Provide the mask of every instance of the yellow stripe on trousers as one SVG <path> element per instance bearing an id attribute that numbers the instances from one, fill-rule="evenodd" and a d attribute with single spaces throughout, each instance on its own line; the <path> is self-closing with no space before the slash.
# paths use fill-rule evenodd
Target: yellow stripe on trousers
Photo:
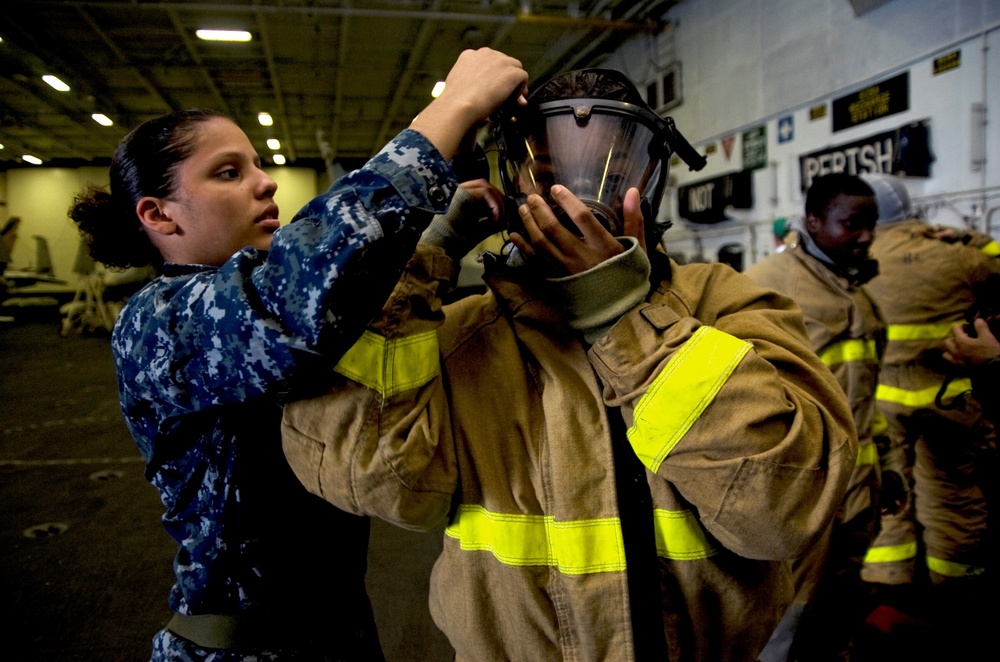
<path id="1" fill-rule="evenodd" d="M 878 357 L 875 340 L 855 339 L 850 339 L 835 343 L 825 348 L 819 353 L 819 357 L 825 365 L 830 366 L 855 361 L 861 361 L 869 363 L 878 363 Z"/>
<path id="2" fill-rule="evenodd" d="M 898 324 L 888 325 L 886 329 L 887 339 L 891 341 L 930 340 L 942 340 L 951 336 L 951 329 L 956 322 L 945 322 L 947 323 L 927 324 Z"/>
<path id="3" fill-rule="evenodd" d="M 876 399 L 880 401 L 898 404 L 908 407 L 915 408 L 928 407 L 933 405 L 937 394 L 940 389 L 940 385 L 925 388 L 917 390 L 910 390 L 883 384 L 878 384 L 876 392 Z M 944 399 L 950 400 L 959 395 L 972 389 L 971 379 L 966 378 L 952 380 L 945 390 Z"/>

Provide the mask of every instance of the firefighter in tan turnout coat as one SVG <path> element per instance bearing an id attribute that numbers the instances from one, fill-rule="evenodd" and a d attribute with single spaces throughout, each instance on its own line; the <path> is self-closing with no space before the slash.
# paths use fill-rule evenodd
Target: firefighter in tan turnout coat
<path id="1" fill-rule="evenodd" d="M 907 461 L 904 471 L 912 487 L 911 498 L 903 512 L 883 518 L 881 534 L 867 555 L 864 577 L 874 583 L 905 586 L 928 576 L 933 587 L 932 602 L 938 609 L 944 627 L 962 641 L 961 628 L 969 627 L 985 597 L 985 574 L 990 563 L 987 552 L 987 503 L 983 487 L 985 460 L 996 453 L 996 435 L 976 399 L 964 394 L 972 388 L 969 376 L 943 358 L 943 346 L 956 323 L 963 322 L 965 313 L 976 304 L 976 287 L 1000 270 L 995 243 L 975 235 L 969 243 L 953 231 L 944 232 L 911 216 L 909 195 L 902 180 L 890 175 L 864 175 L 877 194 L 880 217 L 871 251 L 880 264 L 880 273 L 869 285 L 886 318 L 888 343 L 877 397 L 879 408 L 887 417 L 892 444 L 905 450 Z"/>
<path id="2" fill-rule="evenodd" d="M 527 195 L 520 210 L 523 227 L 506 256 L 484 254 L 488 292 L 442 307 L 441 294 L 456 276 L 457 260 L 492 231 L 497 191 L 484 182 L 468 184 L 428 232 L 382 314 L 337 368 L 340 379 L 328 394 L 286 406 L 283 430 L 286 457 L 306 488 L 349 511 L 377 516 L 405 527 L 428 530 L 446 519 L 444 549 L 432 573 L 430 607 L 434 620 L 450 639 L 459 660 L 728 660 L 754 660 L 791 599 L 787 560 L 798 557 L 825 531 L 841 500 L 856 462 L 857 446 L 849 405 L 831 373 L 810 350 L 799 312 L 789 298 L 760 288 L 724 265 L 677 266 L 656 250 L 653 223 L 658 184 L 623 178 L 619 197 L 604 195 L 585 205 L 586 190 L 555 186 Z M 618 111 L 603 116 L 591 93 L 560 91 L 578 117 L 564 126 L 573 137 L 566 150 L 585 143 L 572 133 L 622 122 L 626 112 L 637 116 L 630 137 L 665 130 L 631 94 L 606 100 Z M 665 168 L 669 155 L 644 147 L 623 154 Z M 541 161 L 541 141 L 531 144 L 537 182 L 557 160 Z M 613 162 L 606 154 L 589 154 L 601 164 Z M 547 106 L 533 93 L 532 104 L 543 112 Z M 589 102 L 595 115 L 580 123 Z"/>
<path id="3" fill-rule="evenodd" d="M 816 178 L 806 196 L 806 214 L 801 228 L 786 239 L 786 249 L 751 266 L 745 274 L 757 284 L 785 293 L 800 306 L 812 347 L 833 373 L 850 401 L 859 438 L 859 454 L 847 493 L 836 518 L 819 542 L 793 564 L 796 598 L 761 658 L 765 661 L 785 660 L 847 659 L 853 638 L 863 620 L 864 590 L 860 575 L 864 556 L 877 531 L 881 482 L 879 455 L 874 438 L 876 431 L 875 391 L 884 343 L 884 322 L 865 284 L 874 275 L 876 266 L 868 255 L 877 217 L 874 194 L 868 185 L 855 176 L 839 173 Z"/>

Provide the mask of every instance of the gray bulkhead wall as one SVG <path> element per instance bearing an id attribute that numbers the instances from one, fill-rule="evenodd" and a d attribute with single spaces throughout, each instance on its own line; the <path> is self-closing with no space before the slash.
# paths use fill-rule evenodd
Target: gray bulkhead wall
<path id="1" fill-rule="evenodd" d="M 661 214 L 676 223 L 666 236 L 671 252 L 684 258 L 716 260 L 721 246 L 737 242 L 745 249 L 744 264 L 749 265 L 773 252 L 772 222 L 781 217 L 793 222 L 802 216 L 803 156 L 820 154 L 807 165 L 806 177 L 835 169 L 863 172 L 878 167 L 886 171 L 891 158 L 876 139 L 918 122 L 928 127 L 933 157 L 929 177 L 907 177 L 907 185 L 915 203 L 932 222 L 985 229 L 1000 238 L 1000 62 L 1000 3 L 995 0 L 893 0 L 858 15 L 851 0 L 700 0 L 678 4 L 667 14 L 672 26 L 656 37 L 636 36 L 602 65 L 624 70 L 642 91 L 656 83 L 661 103 L 665 98 L 663 76 L 670 71 L 680 82 L 673 93 L 681 100 L 659 105 L 660 114 L 672 116 L 683 133 L 700 152 L 708 154 L 708 167 L 694 174 L 675 160 Z M 709 225 L 688 223 L 678 216 L 678 189 L 717 178 L 744 170 L 744 136 L 764 129 L 764 163 L 751 174 L 753 205 L 750 209 L 727 208 L 727 220 Z M 865 90 L 886 89 L 887 81 L 905 79 L 907 109 L 893 112 L 834 130 L 834 101 L 845 104 Z M 901 99 L 898 86 L 893 101 Z"/>

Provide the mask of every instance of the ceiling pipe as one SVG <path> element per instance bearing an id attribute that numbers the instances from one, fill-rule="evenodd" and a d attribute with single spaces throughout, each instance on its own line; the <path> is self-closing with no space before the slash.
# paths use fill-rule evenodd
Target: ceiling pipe
<path id="1" fill-rule="evenodd" d="M 374 9 L 351 7 L 340 7 L 269 5 L 246 4 L 240 5 L 212 3 L 147 2 L 127 4 L 97 0 L 81 0 L 73 2 L 77 7 L 96 8 L 121 12 L 128 10 L 187 12 L 207 11 L 239 14 L 243 13 L 254 14 L 297 14 L 345 17 L 360 17 L 402 19 L 428 21 L 450 21 L 492 23 L 542 23 L 618 31 L 641 32 L 659 32 L 665 24 L 656 20 L 636 21 L 551 14 L 542 15 L 538 14 L 503 15 L 484 13 L 388 9 Z M 30 0 L 34 6 L 55 5 L 66 5 L 62 0 Z M 17 5 L 19 0 L 8 1 L 8 5 Z"/>

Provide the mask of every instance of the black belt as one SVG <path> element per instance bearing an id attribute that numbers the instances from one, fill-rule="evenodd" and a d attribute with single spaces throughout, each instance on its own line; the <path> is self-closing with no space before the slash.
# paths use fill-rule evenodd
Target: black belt
<path id="1" fill-rule="evenodd" d="M 166 627 L 171 632 L 204 648 L 225 649 L 239 647 L 256 647 L 260 642 L 260 632 L 250 624 L 255 620 L 233 615 L 223 615 L 211 614 L 189 615 L 174 613 Z"/>

